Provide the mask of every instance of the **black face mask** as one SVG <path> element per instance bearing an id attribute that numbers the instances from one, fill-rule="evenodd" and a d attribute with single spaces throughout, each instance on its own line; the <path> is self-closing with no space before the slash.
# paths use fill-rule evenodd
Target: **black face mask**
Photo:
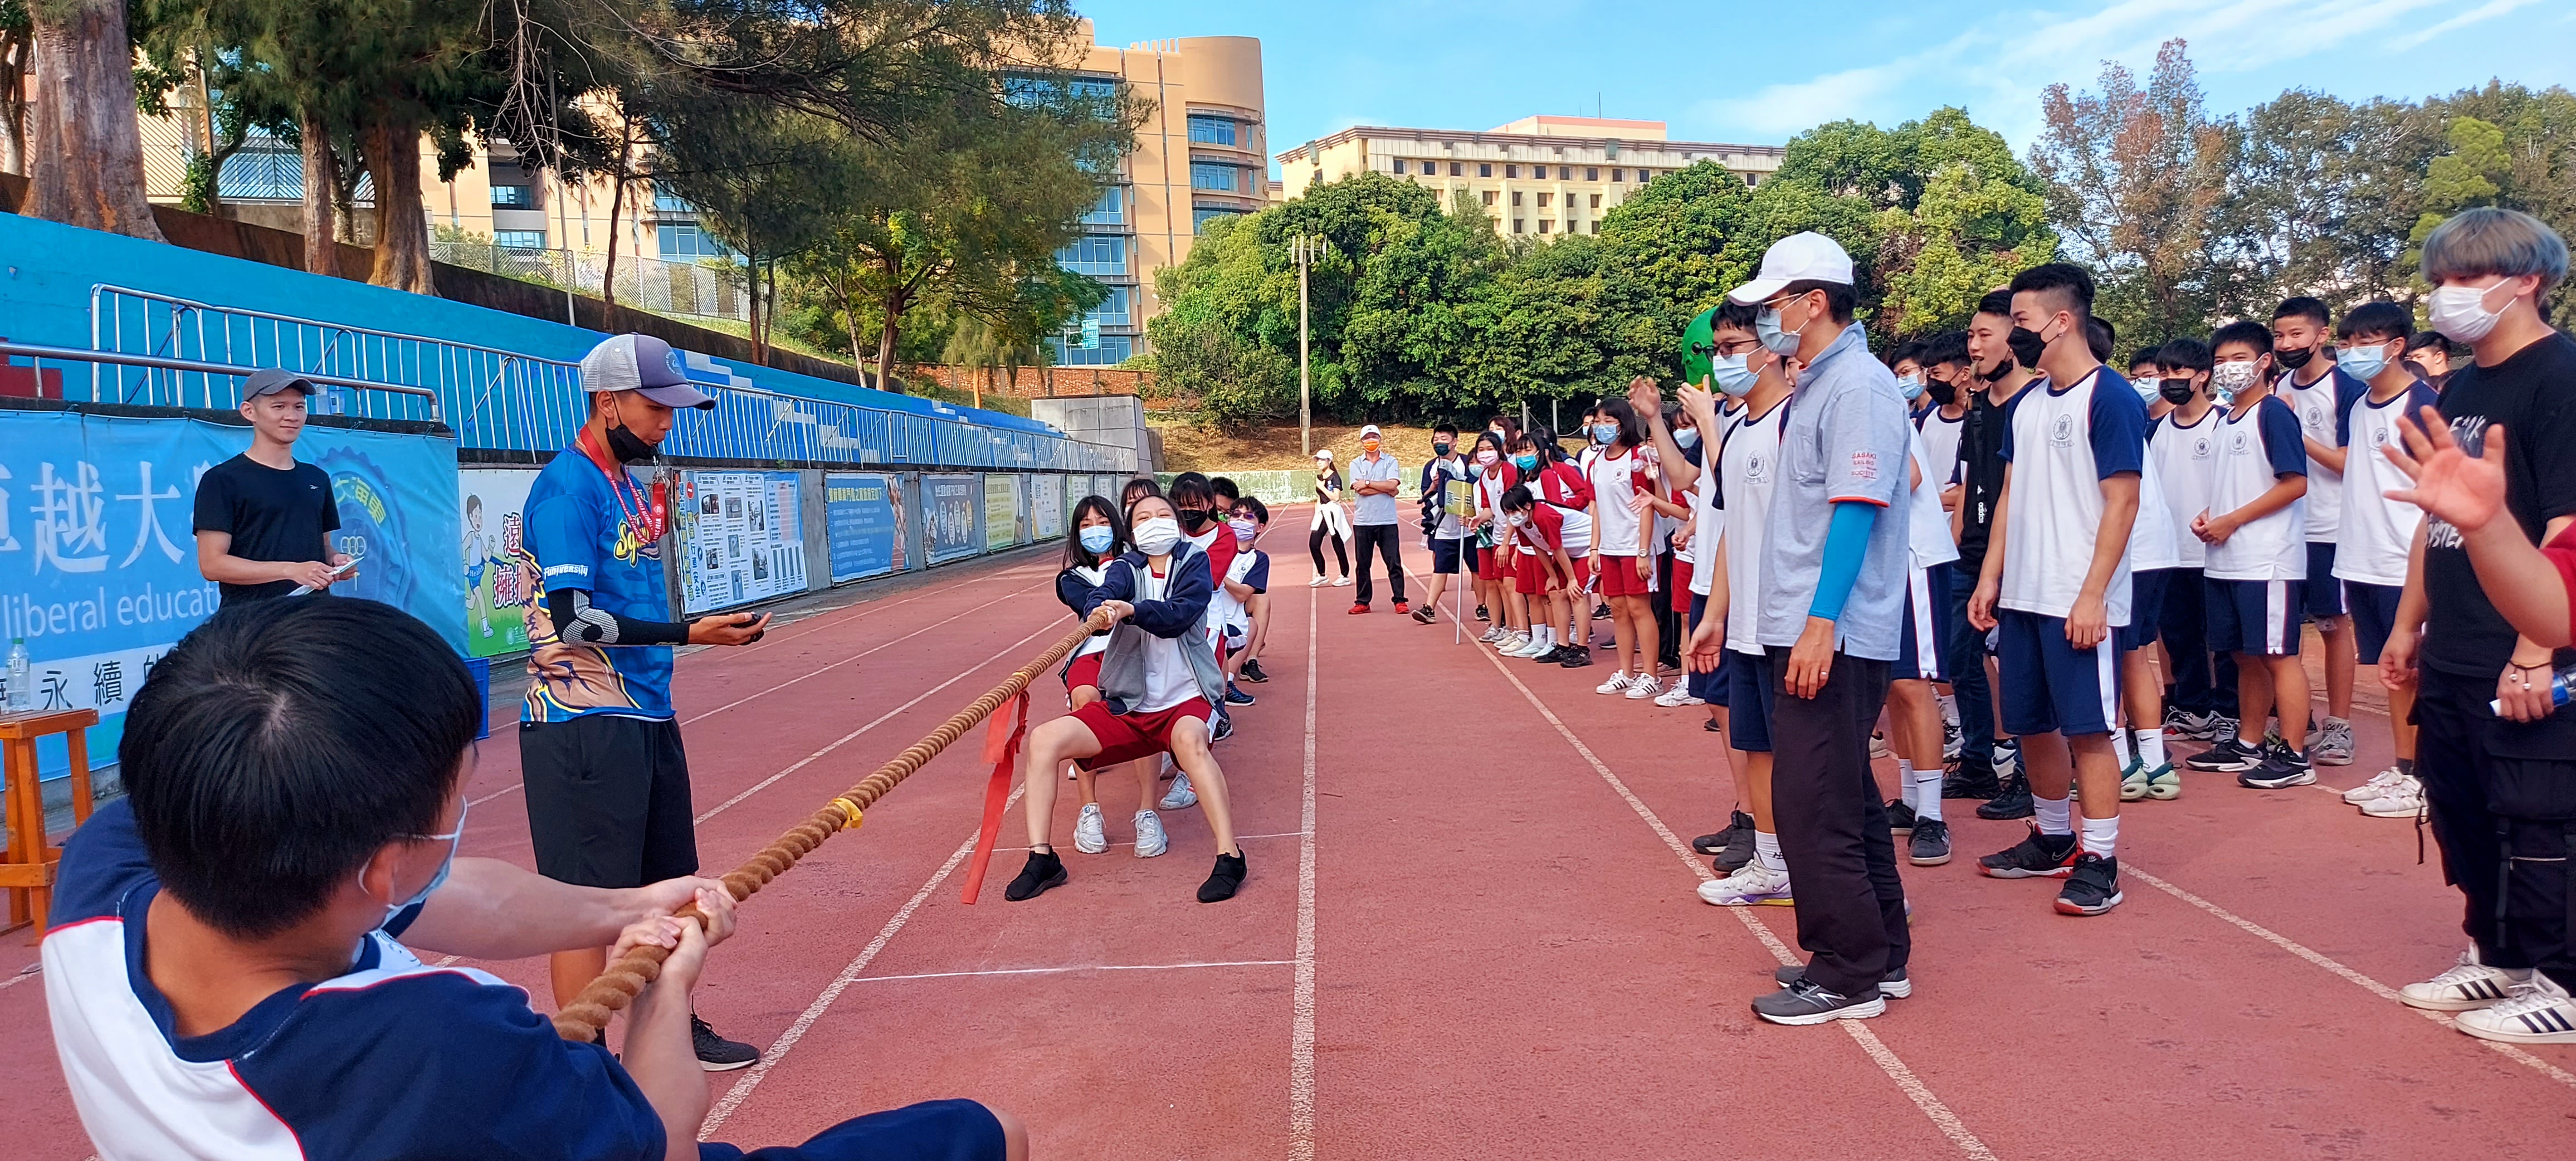
<path id="1" fill-rule="evenodd" d="M 656 447 L 643 441 L 621 423 L 606 429 L 606 441 L 608 450 L 623 464 L 638 462 L 653 458 L 657 453 Z"/>
<path id="2" fill-rule="evenodd" d="M 1937 404 L 1945 406 L 1953 404 L 1957 396 L 1958 386 L 1954 381 L 1926 378 L 1925 391 Z"/>
<path id="3" fill-rule="evenodd" d="M 2023 367 L 2036 367 L 2046 346 L 2045 342 L 2037 332 L 2017 326 L 2007 335 L 2007 341 L 2016 362 Z"/>
<path id="4" fill-rule="evenodd" d="M 1436 456 L 1445 457 L 1451 453 L 1454 445 L 1448 442 L 1435 442 L 1433 448 Z"/>
<path id="5" fill-rule="evenodd" d="M 2274 361 L 2281 368 L 2291 371 L 2301 370 L 2312 360 L 2316 353 L 2316 346 L 2298 349 L 2275 348 L 2273 352 Z"/>
<path id="6" fill-rule="evenodd" d="M 1194 534 L 1209 521 L 1209 513 L 1206 509 L 1192 508 L 1178 509 L 1178 514 L 1183 527 Z"/>
<path id="7" fill-rule="evenodd" d="M 2160 380 L 2159 393 L 2163 399 L 2178 406 L 2187 403 L 2195 393 L 2192 381 L 2189 377 L 2167 377 Z"/>

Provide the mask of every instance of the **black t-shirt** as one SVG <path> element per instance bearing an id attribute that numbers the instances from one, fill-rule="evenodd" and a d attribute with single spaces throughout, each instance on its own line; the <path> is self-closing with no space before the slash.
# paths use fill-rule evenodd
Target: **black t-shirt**
<path id="1" fill-rule="evenodd" d="M 329 476 L 315 465 L 300 462 L 285 471 L 271 468 L 242 454 L 209 469 L 199 482 L 192 530 L 230 533 L 230 554 L 247 560 L 285 562 L 318 562 L 326 559 L 324 537 L 340 525 Z M 293 581 L 282 580 L 256 585 L 220 584 L 222 603 L 286 595 L 296 587 Z"/>
<path id="2" fill-rule="evenodd" d="M 2455 369 L 2438 404 L 2465 452 L 2481 454 L 2487 427 L 2500 423 L 2507 429 L 2507 508 L 2534 544 L 2541 541 L 2548 520 L 2576 514 L 2576 339 L 2554 332 L 2492 367 L 2471 364 Z M 2517 634 L 2488 600 L 2465 553 L 2458 531 L 2439 519 L 2426 517 L 2424 578 L 2429 611 L 2420 657 L 2424 665 L 2459 677 L 2494 680 L 2509 660 Z M 2576 650 L 2559 650 L 2555 661 L 2560 668 L 2576 661 Z"/>
<path id="3" fill-rule="evenodd" d="M 1980 389 L 1973 393 L 1963 421 L 1958 454 L 1963 476 L 1962 517 L 1959 539 L 1960 569 L 1968 575 L 1973 588 L 1975 573 L 1982 567 L 1998 502 L 2001 498 L 2006 472 L 2002 450 L 2013 408 L 2021 396 L 2019 392 L 2000 406 L 1992 402 L 1990 392 Z M 2021 390 L 2025 393 L 2043 381 L 2035 376 Z"/>

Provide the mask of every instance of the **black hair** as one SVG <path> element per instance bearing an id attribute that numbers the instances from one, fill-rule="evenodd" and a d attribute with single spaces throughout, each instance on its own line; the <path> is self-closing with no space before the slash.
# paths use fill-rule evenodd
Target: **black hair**
<path id="1" fill-rule="evenodd" d="M 1257 497 L 1245 496 L 1240 499 L 1240 512 L 1248 512 L 1257 524 L 1266 524 L 1269 520 L 1269 511 L 1265 503 Z"/>
<path id="2" fill-rule="evenodd" d="M 2011 304 L 2012 294 L 2010 290 L 1999 289 L 1987 293 L 1980 297 L 1975 313 L 1998 316 L 2007 319 L 2011 317 Z"/>
<path id="3" fill-rule="evenodd" d="M 1536 503 L 1535 492 L 1526 484 L 1517 484 L 1503 492 L 1500 503 L 1504 511 L 1521 511 L 1531 509 Z"/>
<path id="4" fill-rule="evenodd" d="M 2098 317 L 2088 317 L 2084 325 L 2089 350 L 2096 361 L 2108 364 L 2114 352 L 2115 333 L 2108 322 Z"/>
<path id="5" fill-rule="evenodd" d="M 1772 297 L 1774 301 L 1784 296 L 1799 296 L 1820 291 L 1826 295 L 1828 314 L 1834 322 L 1847 324 L 1853 321 L 1858 300 L 1855 288 L 1851 284 L 1811 279 L 1792 280 L 1777 294 Z"/>
<path id="6" fill-rule="evenodd" d="M 1459 434 L 1459 430 L 1453 422 L 1443 422 L 1436 425 L 1432 430 L 1435 435 L 1445 434 L 1453 437 Z"/>
<path id="7" fill-rule="evenodd" d="M 1540 457 L 1542 467 L 1552 463 L 1561 462 L 1567 459 L 1552 428 L 1544 424 L 1533 424 L 1522 433 L 1522 438 L 1528 441 Z"/>
<path id="8" fill-rule="evenodd" d="M 1642 445 L 1650 438 L 1648 425 L 1625 399 L 1604 399 L 1596 408 L 1598 415 L 1619 425 L 1619 434 L 1614 441 L 1630 448 Z"/>
<path id="9" fill-rule="evenodd" d="M 2447 359 L 2451 354 L 2451 347 L 2447 339 L 2436 331 L 2424 331 L 2411 335 L 2406 344 L 2406 353 L 2413 354 L 2429 349 L 2439 349 Z"/>
<path id="10" fill-rule="evenodd" d="M 1214 494 L 1209 478 L 1201 473 L 1192 471 L 1182 473 L 1175 477 L 1167 490 L 1167 498 L 1172 501 L 1176 510 L 1186 505 L 1194 504 L 1203 507 L 1212 499 Z"/>
<path id="11" fill-rule="evenodd" d="M 1135 501 L 1143 495 L 1161 496 L 1163 491 L 1158 481 L 1152 477 L 1140 476 L 1127 482 L 1122 489 L 1119 506 L 1123 510 L 1132 507 Z"/>
<path id="12" fill-rule="evenodd" d="M 1130 543 L 1126 520 L 1118 505 L 1103 496 L 1085 496 L 1076 504 L 1069 518 L 1065 560 L 1065 568 L 1094 567 L 1121 554 Z M 1111 548 L 1104 553 L 1091 554 L 1081 543 L 1080 531 L 1084 517 L 1094 511 L 1106 517 L 1113 536 Z"/>
<path id="13" fill-rule="evenodd" d="M 2407 309 L 2393 302 L 2383 300 L 2366 303 L 2347 312 L 2337 327 L 2336 334 L 2340 342 L 2362 337 L 2373 337 L 2382 342 L 2397 339 L 2408 339 L 2411 345 L 2413 318 Z"/>
<path id="14" fill-rule="evenodd" d="M 2268 327 L 2260 323 L 2245 320 L 2222 326 L 2213 333 L 2208 343 L 2213 355 L 2218 348 L 2232 343 L 2248 345 L 2259 356 L 2272 353 L 2272 336 Z"/>
<path id="15" fill-rule="evenodd" d="M 1737 303 L 1730 298 L 1722 301 L 1711 321 L 1712 334 L 1719 329 L 1732 329 L 1754 334 L 1761 307 L 1757 304 Z"/>
<path id="16" fill-rule="evenodd" d="M 146 856 L 170 896 L 196 918 L 237 939 L 270 937 L 312 917 L 388 843 L 442 832 L 444 809 L 462 774 L 462 760 L 484 721 L 486 707 L 462 661 L 429 626 L 394 607 L 364 599 L 314 596 L 232 604 L 198 627 L 158 662 L 129 707 L 117 758 Z"/>
<path id="17" fill-rule="evenodd" d="M 1210 479 L 1207 484 L 1214 495 L 1230 501 L 1241 500 L 1241 494 L 1237 485 L 1230 477 L 1218 476 Z"/>
<path id="18" fill-rule="evenodd" d="M 2162 344 L 2146 344 L 2135 349 L 2125 366 L 2133 369 L 2140 364 L 2155 365 Z"/>
<path id="19" fill-rule="evenodd" d="M 2008 288 L 2011 293 L 2054 293 L 2060 295 L 2066 307 L 2078 316 L 2092 316 L 2096 289 L 2093 277 L 2081 267 L 2067 263 L 2047 263 L 2024 271 L 2014 277 Z"/>
<path id="20" fill-rule="evenodd" d="M 1936 335 L 1927 341 L 1922 363 L 1927 366 L 1946 364 L 1966 366 L 1970 363 L 1967 335 L 1964 331 L 1950 331 Z"/>
<path id="21" fill-rule="evenodd" d="M 2323 300 L 2310 296 L 2296 296 L 2284 300 L 2278 305 L 2272 315 L 2272 322 L 2293 318 L 2304 318 L 2312 320 L 2322 329 L 2331 322 L 2330 309 Z"/>
<path id="22" fill-rule="evenodd" d="M 2169 340 L 2154 352 L 2154 357 L 2161 370 L 2180 369 L 2193 372 L 2209 373 L 2215 365 L 2210 345 L 2196 338 L 2182 337 Z"/>
<path id="23" fill-rule="evenodd" d="M 1478 434 L 1474 447 L 1478 451 L 1488 444 L 1492 445 L 1499 458 L 1507 458 L 1509 453 L 1508 442 L 1511 437 L 1506 435 L 1500 435 L 1489 429 Z"/>
<path id="24" fill-rule="evenodd" d="M 1887 357 L 1887 365 L 1891 368 L 1900 363 L 1911 361 L 1920 365 L 1924 362 L 1923 357 L 1928 345 L 1924 340 L 1908 340 L 1898 344 L 1891 349 Z"/>

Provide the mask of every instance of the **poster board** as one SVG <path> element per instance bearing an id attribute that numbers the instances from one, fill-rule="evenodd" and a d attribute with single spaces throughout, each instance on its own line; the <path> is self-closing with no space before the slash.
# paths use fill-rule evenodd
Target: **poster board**
<path id="1" fill-rule="evenodd" d="M 1067 509 L 1065 498 L 1066 484 L 1072 477 L 1047 475 L 1032 475 L 1028 478 L 1029 514 L 1029 527 L 1031 539 L 1038 541 L 1052 540 L 1064 534 L 1064 516 Z"/>
<path id="2" fill-rule="evenodd" d="M 905 565 L 904 508 L 899 477 L 873 473 L 827 473 L 824 482 L 831 579 L 834 584 L 900 571 Z"/>
<path id="3" fill-rule="evenodd" d="M 925 560 L 934 565 L 974 555 L 984 550 L 979 518 L 985 502 L 976 475 L 923 475 L 923 497 Z"/>
<path id="4" fill-rule="evenodd" d="M 529 647 L 524 625 L 524 579 L 515 561 L 524 543 L 525 501 L 538 473 L 532 469 L 472 469 L 458 471 L 462 564 L 460 578 L 464 586 L 464 635 L 467 656 L 482 658 L 525 652 Z"/>
<path id="5" fill-rule="evenodd" d="M 683 611 L 689 615 L 801 593 L 807 589 L 798 473 L 790 472 L 722 471 L 683 471 L 675 506 L 679 515 Z"/>
<path id="6" fill-rule="evenodd" d="M 983 544 L 987 552 L 1019 544 L 1018 516 L 1022 509 L 1023 476 L 1011 473 L 993 473 L 983 476 L 985 529 Z"/>

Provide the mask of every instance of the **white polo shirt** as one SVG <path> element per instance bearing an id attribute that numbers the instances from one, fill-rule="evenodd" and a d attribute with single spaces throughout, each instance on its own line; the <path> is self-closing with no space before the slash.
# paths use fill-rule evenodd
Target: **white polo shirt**
<path id="1" fill-rule="evenodd" d="M 1766 413 L 1756 416 L 1746 408 L 1729 431 L 1719 456 L 1719 484 L 1730 588 L 1726 633 L 1727 648 L 1756 656 L 1763 652 L 1755 637 L 1760 618 L 1762 567 L 1772 500 L 1779 474 L 1782 438 L 1792 396 L 1785 396 Z"/>
<path id="2" fill-rule="evenodd" d="M 2216 430 L 2227 409 L 2213 405 L 2195 424 L 2183 425 L 2178 419 L 2179 412 L 2170 412 L 2150 427 L 2147 459 L 2156 465 L 2174 542 L 2175 567 L 2194 569 L 2204 568 L 2207 546 L 2190 531 L 2193 520 L 2209 508 L 2210 486 L 2216 466 Z"/>
<path id="3" fill-rule="evenodd" d="M 2419 382 L 2385 403 L 2375 403 L 2366 396 L 2356 401 L 2347 413 L 2348 457 L 2343 479 L 2345 506 L 2336 539 L 2338 546 L 2332 576 L 2350 582 L 2391 587 L 2403 586 L 2412 540 L 2423 513 L 2417 505 L 2387 498 L 2386 490 L 2412 486 L 2400 471 L 2386 461 L 2380 449 L 2399 438 L 2394 423 L 2399 416 L 2418 417 L 2422 407 L 2437 405 L 2439 395 Z"/>
<path id="4" fill-rule="evenodd" d="M 2068 616 L 2091 569 L 2104 508 L 2101 481 L 2119 473 L 2143 473 L 2145 408 L 2134 389 L 2117 372 L 2104 366 L 2062 390 L 2051 384 L 2023 393 L 2014 406 L 2001 451 L 2009 466 L 2010 493 L 1999 606 L 2061 619 Z M 2129 625 L 2129 557 L 2125 545 L 2103 597 L 2109 626 Z"/>
<path id="5" fill-rule="evenodd" d="M 2217 461 L 2211 476 L 2208 511 L 2214 517 L 2234 512 L 2267 492 L 2282 474 L 2307 474 L 2310 468 L 2299 422 L 2287 403 L 2269 394 L 2252 406 L 2220 416 L 2216 427 Z M 2208 546 L 2203 573 L 2210 579 L 2266 581 L 2307 579 L 2305 498 L 2239 528 L 2225 542 Z"/>

